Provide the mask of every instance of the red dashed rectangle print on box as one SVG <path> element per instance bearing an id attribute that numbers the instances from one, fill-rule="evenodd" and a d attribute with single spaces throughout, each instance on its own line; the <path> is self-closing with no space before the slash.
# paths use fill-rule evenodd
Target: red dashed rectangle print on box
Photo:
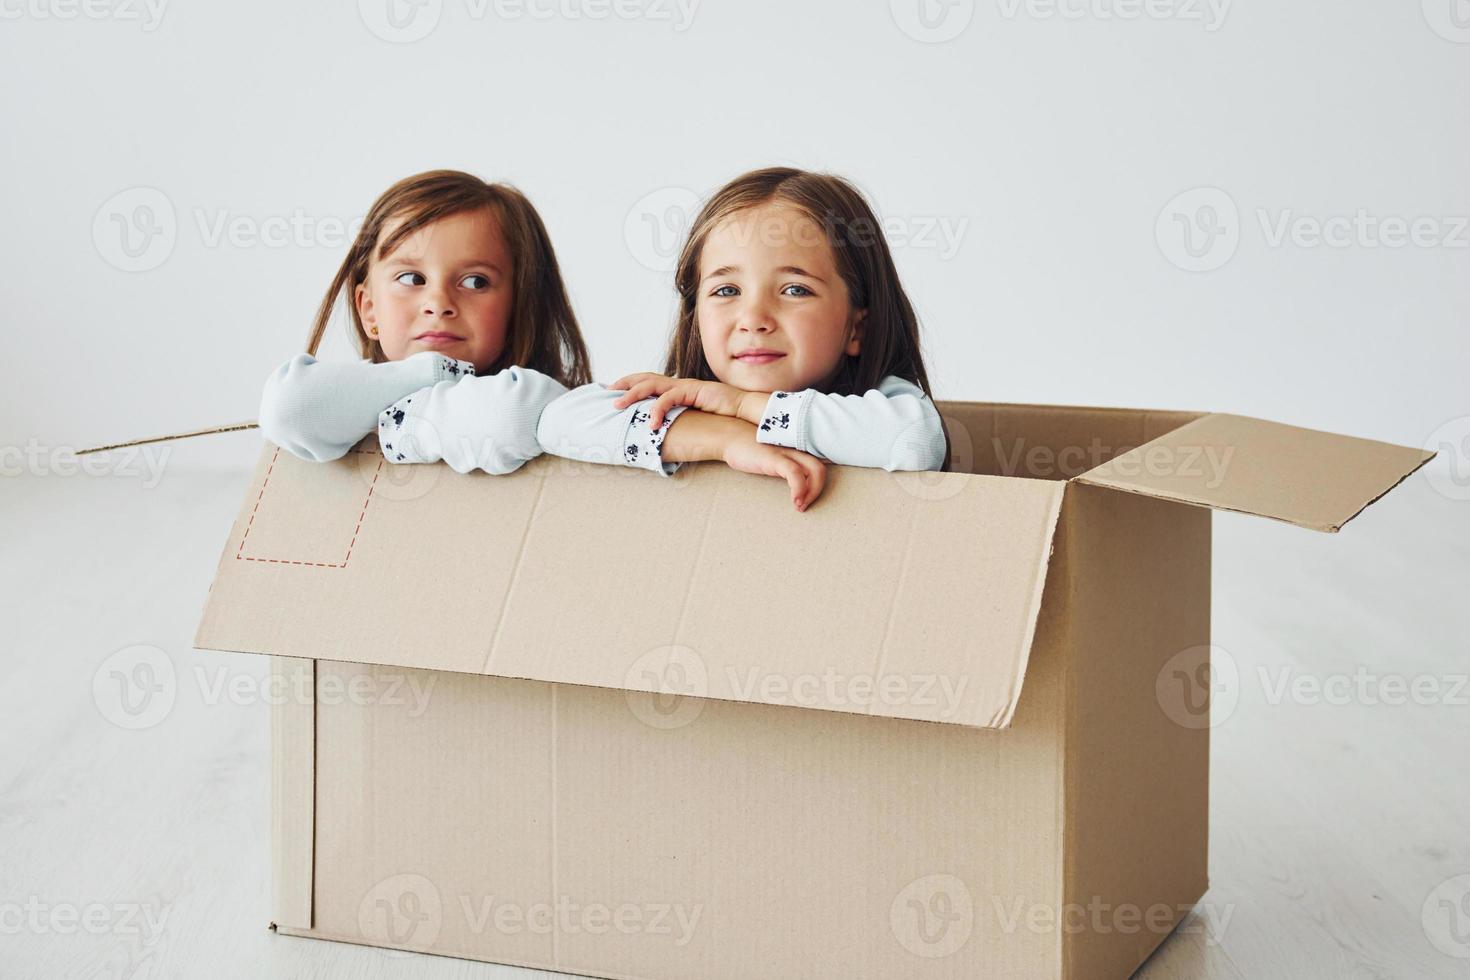
<path id="1" fill-rule="evenodd" d="M 384 463 L 381 454 L 354 450 L 342 459 L 329 463 L 306 462 L 277 449 L 274 453 L 249 516 L 235 557 L 240 560 L 326 568 L 346 568 L 371 509 L 373 492 Z M 281 493 L 299 467 L 313 467 L 311 494 Z"/>

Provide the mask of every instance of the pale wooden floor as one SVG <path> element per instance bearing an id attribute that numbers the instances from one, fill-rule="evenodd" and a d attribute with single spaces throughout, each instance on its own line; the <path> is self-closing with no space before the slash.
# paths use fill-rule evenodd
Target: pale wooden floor
<path id="1" fill-rule="evenodd" d="M 247 472 L 185 471 L 183 448 L 157 488 L 144 489 L 136 477 L 20 477 L 0 480 L 0 612 L 5 638 L 0 662 L 0 977 L 526 977 L 529 971 L 275 936 L 267 931 L 267 707 L 247 691 L 237 702 L 208 694 L 222 677 L 246 684 L 264 677 L 264 658 L 192 653 L 191 638 L 220 548 L 247 482 Z M 1176 932 L 1138 974 L 1140 978 L 1305 978 L 1466 977 L 1470 961 L 1437 950 L 1429 933 L 1448 934 L 1447 908 L 1425 903 L 1435 886 L 1470 869 L 1470 690 L 1458 691 L 1459 703 L 1423 705 L 1271 703 L 1281 668 L 1323 679 L 1363 667 L 1384 674 L 1435 678 L 1444 692 L 1470 661 L 1470 505 L 1437 495 L 1419 474 L 1336 537 L 1226 514 L 1216 517 L 1215 638 L 1239 667 L 1238 705 L 1213 734 L 1211 890 L 1187 933 Z M 92 681 L 109 654 L 139 643 L 165 650 L 177 671 L 176 701 L 152 727 L 129 731 L 104 718 Z M 1454 925 L 1470 940 L 1470 910 Z M 254 458 L 247 433 L 241 458 Z"/>

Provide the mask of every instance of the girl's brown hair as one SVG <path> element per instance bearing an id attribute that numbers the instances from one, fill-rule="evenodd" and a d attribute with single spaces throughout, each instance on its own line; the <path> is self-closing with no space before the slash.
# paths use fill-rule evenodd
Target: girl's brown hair
<path id="1" fill-rule="evenodd" d="M 374 202 L 318 309 L 306 351 L 315 355 L 337 300 L 345 291 L 353 336 L 361 356 L 379 364 L 387 359 L 378 341 L 366 333 L 354 300 L 356 287 L 366 281 L 370 264 L 387 256 L 409 236 L 438 219 L 465 212 L 488 208 L 495 215 L 512 259 L 512 304 L 504 350 L 489 374 L 514 364 L 547 374 L 569 388 L 590 382 L 589 358 L 563 282 L 549 236 L 535 208 L 522 193 L 505 183 L 488 183 L 471 174 L 453 170 L 434 170 L 399 180 Z M 386 239 L 379 241 L 384 225 L 392 218 L 403 219 Z"/>
<path id="2" fill-rule="evenodd" d="M 750 171 L 725 184 L 702 208 L 681 251 L 675 273 L 679 310 L 664 369 L 665 375 L 717 381 L 704 355 L 696 315 L 702 249 L 713 228 L 732 214 L 776 200 L 793 205 L 824 230 L 853 308 L 865 311 L 859 355 L 845 355 L 828 393 L 857 395 L 877 387 L 885 376 L 896 375 L 931 393 L 920 350 L 917 318 L 900 282 L 893 259 L 876 216 L 860 192 L 845 180 L 833 175 L 780 167 Z"/>

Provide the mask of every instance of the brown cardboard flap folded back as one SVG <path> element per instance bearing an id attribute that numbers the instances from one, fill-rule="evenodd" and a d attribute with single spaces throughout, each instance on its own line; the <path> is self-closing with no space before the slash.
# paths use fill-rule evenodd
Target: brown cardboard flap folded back
<path id="1" fill-rule="evenodd" d="M 104 452 L 131 447 L 245 430 L 257 428 L 259 423 L 252 421 L 230 424 L 137 439 L 116 443 L 93 446 L 81 449 L 76 452 L 78 456 Z"/>
<path id="2" fill-rule="evenodd" d="M 1209 414 L 1183 425 L 1131 451 L 1118 456 L 1077 477 L 1077 481 L 1178 502 L 1269 517 L 1311 529 L 1334 532 L 1433 457 L 1433 452 L 1229 414 Z"/>
<path id="3" fill-rule="evenodd" d="M 334 463 L 310 463 L 266 446 L 252 486 L 226 547 L 194 642 L 198 648 L 436 669 L 624 689 L 656 711 L 678 694 L 998 728 L 1008 726 L 1021 691 L 1065 483 L 964 474 L 900 473 L 832 466 L 826 493 L 807 513 L 794 512 L 784 483 L 711 464 L 687 464 L 673 478 L 543 456 L 508 476 L 454 473 L 444 466 L 394 466 L 375 451 L 354 452 Z"/>

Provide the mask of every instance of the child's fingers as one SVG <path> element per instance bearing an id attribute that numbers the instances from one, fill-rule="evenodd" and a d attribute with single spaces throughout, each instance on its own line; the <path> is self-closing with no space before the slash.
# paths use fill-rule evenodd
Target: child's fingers
<path id="1" fill-rule="evenodd" d="M 637 381 L 647 376 L 648 372 L 635 372 L 635 373 L 624 376 L 606 386 L 610 389 L 617 390 L 627 388 Z"/>
<path id="2" fill-rule="evenodd" d="M 626 392 L 614 402 L 614 407 L 624 408 L 631 404 L 675 388 L 680 384 L 678 380 L 652 374 L 635 376 L 639 379 L 631 382 Z"/>
<path id="3" fill-rule="evenodd" d="M 790 489 L 792 503 L 799 512 L 802 508 L 801 500 L 806 483 L 806 474 L 800 464 L 790 457 L 783 456 L 775 464 L 776 474 L 787 482 Z"/>
<path id="4" fill-rule="evenodd" d="M 687 392 L 680 388 L 671 387 L 660 394 L 651 409 L 650 426 L 656 431 L 662 424 L 667 413 L 671 408 L 681 405 L 693 405 L 693 401 Z"/>
<path id="5" fill-rule="evenodd" d="M 791 457 L 801 469 L 805 482 L 804 490 L 797 508 L 803 511 L 816 501 L 823 491 L 825 485 L 826 467 L 822 460 L 801 452 L 792 452 Z"/>
<path id="6" fill-rule="evenodd" d="M 804 463 L 807 467 L 809 475 L 808 488 L 808 493 L 805 500 L 804 509 L 816 501 L 824 491 L 826 475 L 826 464 L 820 459 L 809 457 Z"/>
<path id="7" fill-rule="evenodd" d="M 639 381 L 631 384 L 625 392 L 614 403 L 615 408 L 624 408 L 647 397 L 652 393 L 648 390 L 650 383 L 646 381 Z"/>

